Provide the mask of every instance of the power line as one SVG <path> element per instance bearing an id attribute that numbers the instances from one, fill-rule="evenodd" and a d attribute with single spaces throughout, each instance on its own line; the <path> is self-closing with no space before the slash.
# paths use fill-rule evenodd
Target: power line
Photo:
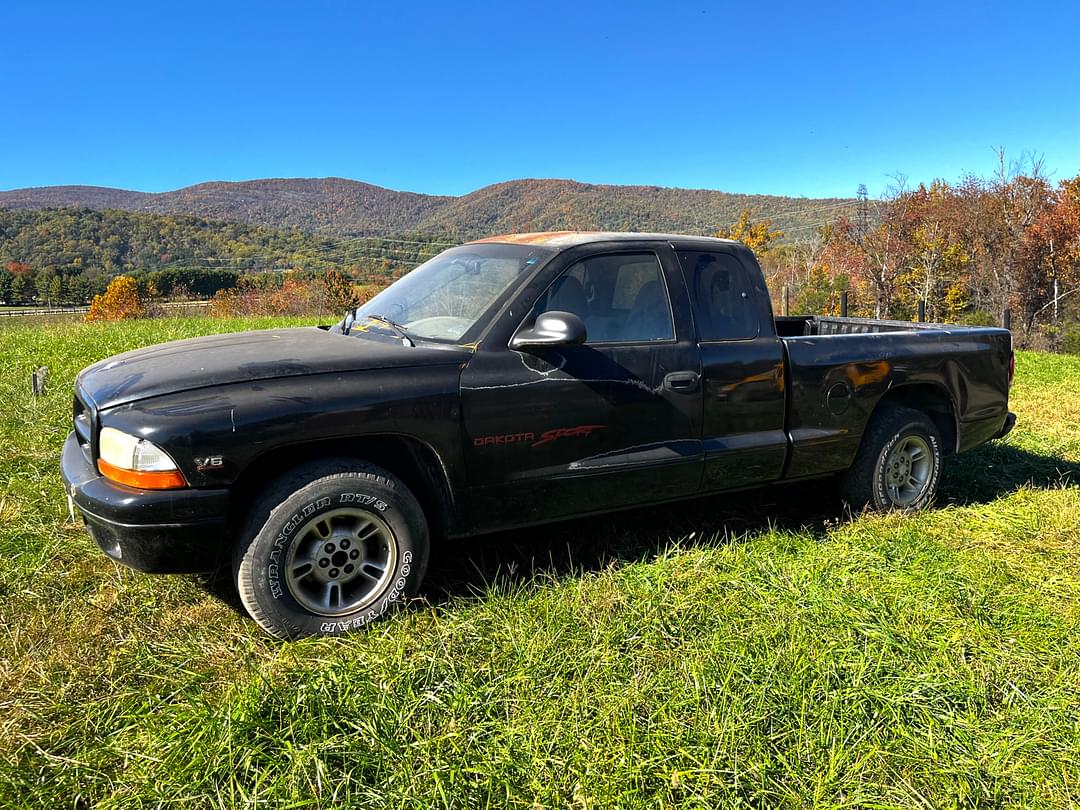
<path id="1" fill-rule="evenodd" d="M 858 205 L 858 201 L 845 201 L 845 202 L 824 206 L 805 206 L 775 213 L 771 212 L 763 211 L 761 217 L 767 217 L 771 219 L 779 217 L 803 213 L 819 213 L 823 211 L 846 208 Z M 728 224 L 729 227 L 737 224 L 737 220 Z"/>
<path id="2" fill-rule="evenodd" d="M 268 260 L 287 262 L 297 259 L 321 260 L 347 260 L 351 258 L 374 258 L 406 263 L 426 260 L 441 250 L 433 245 L 449 243 L 413 243 L 427 247 L 408 252 L 403 248 L 384 248 L 376 244 L 359 244 L 362 240 L 346 240 L 344 244 L 291 249 L 287 248 L 278 251 L 248 254 L 221 258 L 209 256 L 183 258 L 155 266 L 154 270 L 177 269 L 191 269 L 198 263 L 217 269 L 248 269 L 244 268 L 229 268 L 228 264 L 235 265 L 253 261 Z"/>
<path id="3" fill-rule="evenodd" d="M 181 266 L 186 266 L 196 263 L 228 265 L 240 265 L 253 262 L 260 263 L 272 262 L 277 263 L 285 263 L 301 261 L 339 261 L 351 258 L 384 258 L 394 261 L 408 261 L 425 260 L 431 257 L 419 252 L 406 254 L 359 246 L 354 248 L 301 251 L 283 251 L 279 253 L 256 254 L 218 258 L 209 256 L 178 259 L 166 264 L 158 265 L 158 270 Z M 436 249 L 431 255 L 440 252 Z"/>

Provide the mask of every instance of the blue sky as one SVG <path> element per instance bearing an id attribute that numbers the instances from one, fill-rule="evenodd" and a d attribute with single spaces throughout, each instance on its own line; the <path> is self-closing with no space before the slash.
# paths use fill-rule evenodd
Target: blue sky
<path id="1" fill-rule="evenodd" d="M 0 189 L 51 184 L 91 184 L 159 191 L 213 179 L 342 176 L 405 190 L 459 195 L 493 182 L 522 177 L 561 177 L 588 182 L 645 184 L 808 196 L 852 196 L 861 181 L 877 197 L 898 171 L 915 182 L 991 171 L 999 145 L 1013 156 L 1034 150 L 1059 180 L 1080 173 L 1080 3 L 840 3 L 831 4 L 634 2 L 608 3 L 296 2 L 132 3 L 7 0 L 0 9 L 4 46 L 0 71 Z"/>

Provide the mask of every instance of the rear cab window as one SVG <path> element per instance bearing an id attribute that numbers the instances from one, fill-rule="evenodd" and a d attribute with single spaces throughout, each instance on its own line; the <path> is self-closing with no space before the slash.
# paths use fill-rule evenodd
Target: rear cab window
<path id="1" fill-rule="evenodd" d="M 760 331 L 759 309 L 745 269 L 735 256 L 719 251 L 681 249 L 676 251 L 691 297 L 696 328 L 700 341 L 748 340 L 757 337 Z"/>

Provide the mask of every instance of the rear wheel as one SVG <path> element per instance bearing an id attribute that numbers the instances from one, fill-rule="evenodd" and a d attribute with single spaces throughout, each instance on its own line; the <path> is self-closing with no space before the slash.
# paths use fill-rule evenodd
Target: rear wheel
<path id="1" fill-rule="evenodd" d="M 840 487 L 843 498 L 852 508 L 861 509 L 914 511 L 926 507 L 935 497 L 940 477 L 942 453 L 940 435 L 936 426 L 924 413 L 910 408 L 891 407 L 874 414 L 851 468 L 841 476 Z"/>
<path id="2" fill-rule="evenodd" d="M 414 495 L 394 476 L 372 465 L 343 458 L 299 466 L 273 484 L 255 504 L 234 555 L 234 569 L 240 598 L 251 617 L 271 634 L 281 638 L 344 633 L 378 619 L 418 591 L 428 559 L 428 531 L 423 512 Z"/>

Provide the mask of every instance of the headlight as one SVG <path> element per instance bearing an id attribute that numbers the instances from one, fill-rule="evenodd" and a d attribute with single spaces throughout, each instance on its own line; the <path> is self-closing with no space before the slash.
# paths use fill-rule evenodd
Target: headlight
<path id="1" fill-rule="evenodd" d="M 99 435 L 99 452 L 98 469 L 103 476 L 122 484 L 143 489 L 170 489 L 188 486 L 186 480 L 170 456 L 163 450 L 151 442 L 109 427 L 103 427 Z"/>

